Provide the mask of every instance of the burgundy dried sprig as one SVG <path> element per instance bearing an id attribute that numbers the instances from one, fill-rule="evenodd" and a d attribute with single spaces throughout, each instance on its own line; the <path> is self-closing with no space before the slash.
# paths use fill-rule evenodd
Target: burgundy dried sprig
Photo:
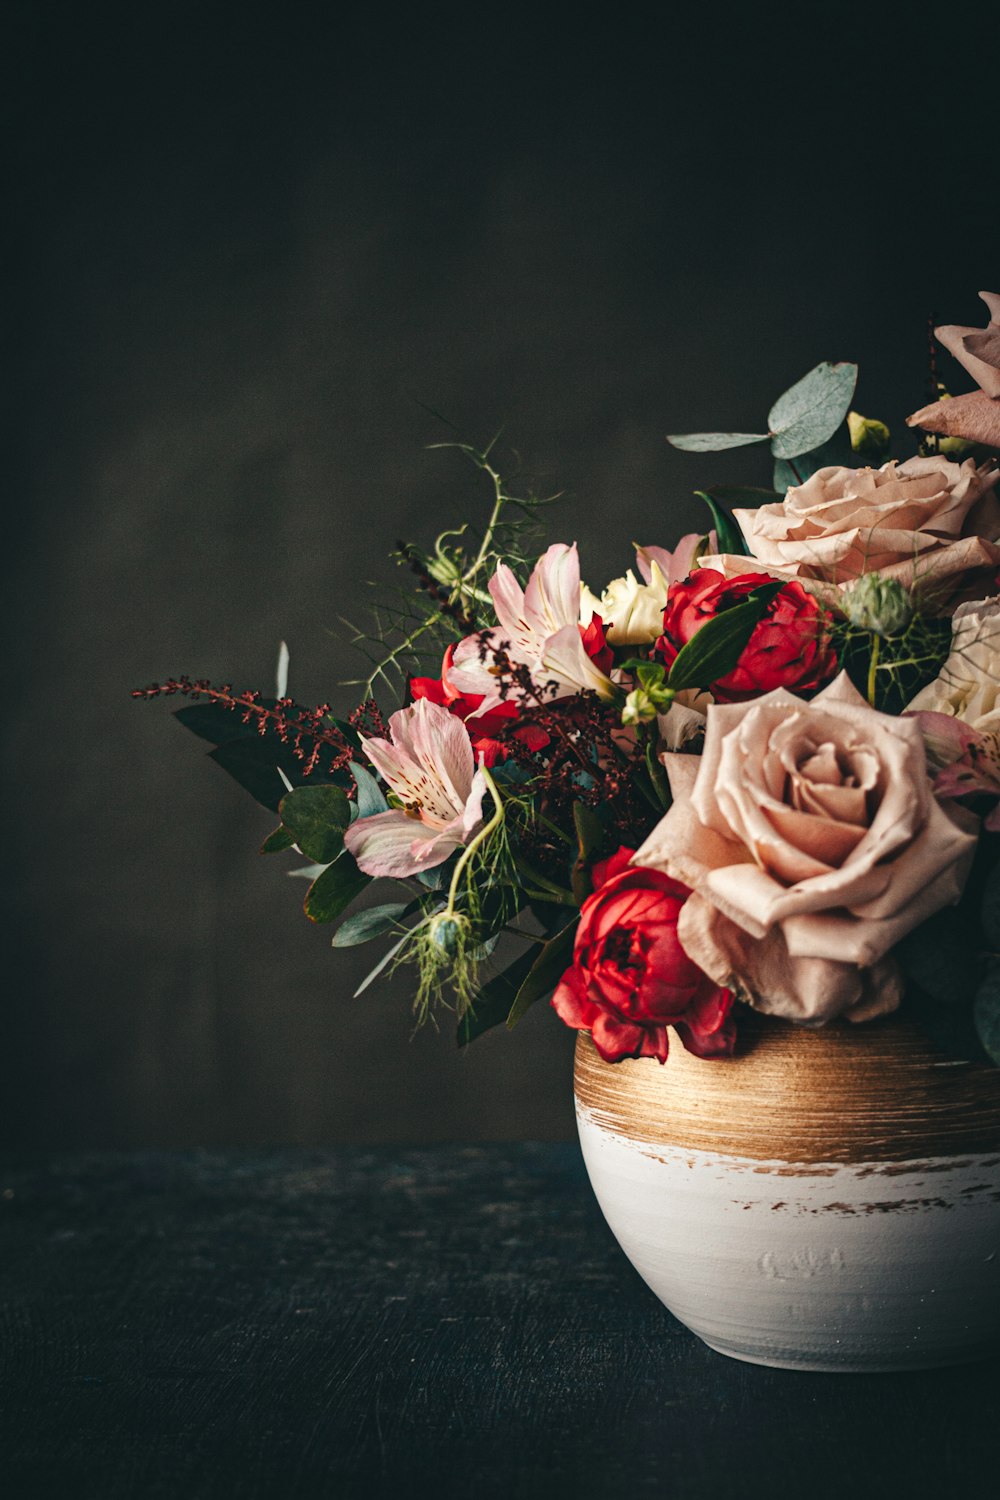
<path id="1" fill-rule="evenodd" d="M 288 697 L 278 699 L 272 706 L 265 703 L 261 692 L 255 690 L 236 693 L 230 683 L 215 687 L 206 679 L 191 680 L 186 674 L 133 691 L 131 696 L 137 700 L 178 694 L 194 699 L 205 699 L 239 716 L 244 724 L 254 723 L 261 737 L 271 732 L 283 743 L 290 746 L 297 758 L 303 762 L 303 776 L 309 776 L 315 770 L 324 748 L 331 753 L 331 770 L 345 770 L 357 754 L 341 731 L 327 720 L 331 705 L 323 704 L 311 709 L 303 708 Z"/>
<path id="2" fill-rule="evenodd" d="M 531 772 L 534 786 L 557 819 L 571 824 L 572 803 L 609 807 L 620 842 L 627 845 L 642 841 L 653 825 L 649 805 L 639 790 L 633 770 L 643 757 L 629 732 L 622 729 L 619 711 L 587 690 L 566 699 L 554 699 L 559 685 L 554 681 L 538 685 L 528 666 L 512 660 L 509 642 L 492 642 L 485 632 L 480 638 L 479 659 L 497 680 L 500 697 L 505 700 L 514 694 L 524 710 L 521 717 L 496 730 L 496 737 L 505 744 L 509 759 Z M 541 750 L 531 750 L 517 732 L 528 722 L 547 736 L 547 744 Z"/>

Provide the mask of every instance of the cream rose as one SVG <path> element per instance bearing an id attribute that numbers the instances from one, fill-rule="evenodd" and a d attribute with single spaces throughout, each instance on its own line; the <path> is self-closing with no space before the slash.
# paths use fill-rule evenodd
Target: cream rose
<path id="1" fill-rule="evenodd" d="M 586 585 L 581 585 L 581 624 L 588 625 L 594 613 L 603 620 L 607 639 L 612 645 L 619 646 L 651 644 L 662 632 L 663 611 L 666 603 L 668 582 L 655 559 L 649 564 L 650 577 L 648 582 L 640 582 L 630 568 L 624 576 L 612 581 L 598 599 Z"/>
<path id="2" fill-rule="evenodd" d="M 804 1023 L 821 1024 L 841 1014 L 860 1021 L 896 1008 L 902 983 L 890 949 L 930 914 L 960 898 L 976 844 L 978 821 L 962 809 L 936 801 L 927 775 L 923 741 L 917 722 L 875 712 L 843 675 L 808 703 L 780 689 L 748 703 L 710 706 L 703 756 L 664 755 L 675 803 L 636 855 L 633 863 L 659 869 L 693 889 L 677 928 L 686 953 L 717 983 L 734 989 L 759 1009 Z"/>
<path id="3" fill-rule="evenodd" d="M 995 571 L 1000 562 L 1000 507 L 991 493 L 999 473 L 993 465 L 976 466 L 970 458 L 960 464 L 940 456 L 889 462 L 880 468 L 824 467 L 799 486 L 790 488 L 781 502 L 735 512 L 752 556 L 702 559 L 730 575 L 764 568 L 776 577 L 812 580 L 814 590 L 835 606 L 839 595 L 863 574 L 877 572 L 885 579 L 895 579 L 936 607 L 945 607 L 959 589 L 966 589 L 975 570 Z"/>
<path id="4" fill-rule="evenodd" d="M 908 706 L 908 711 L 948 714 L 982 733 L 1000 732 L 1000 599 L 968 602 L 956 609 L 950 653 L 937 678 L 920 691 Z"/>

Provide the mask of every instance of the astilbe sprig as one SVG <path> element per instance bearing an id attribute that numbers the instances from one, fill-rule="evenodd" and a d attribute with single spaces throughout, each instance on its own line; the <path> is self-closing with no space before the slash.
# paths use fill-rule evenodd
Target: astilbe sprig
<path id="1" fill-rule="evenodd" d="M 346 770 L 357 753 L 343 733 L 330 719 L 331 706 L 327 702 L 310 709 L 299 705 L 290 697 L 282 697 L 269 704 L 259 690 L 236 692 L 230 683 L 215 686 L 207 679 L 193 679 L 184 674 L 132 691 L 132 699 L 150 699 L 162 696 L 182 695 L 194 700 L 202 699 L 237 715 L 243 724 L 253 724 L 261 737 L 272 734 L 283 744 L 288 746 L 302 763 L 302 774 L 307 777 L 315 772 L 325 751 L 329 752 L 329 763 L 323 768 L 333 771 Z M 376 710 L 374 704 L 364 703 L 351 717 L 352 723 L 363 714 Z"/>

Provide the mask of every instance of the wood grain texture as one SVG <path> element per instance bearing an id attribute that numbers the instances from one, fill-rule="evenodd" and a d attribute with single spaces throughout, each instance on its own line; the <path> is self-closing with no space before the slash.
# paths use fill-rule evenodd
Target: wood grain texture
<path id="1" fill-rule="evenodd" d="M 712 1062 L 691 1056 L 675 1038 L 665 1066 L 641 1059 L 605 1064 L 586 1032 L 578 1036 L 575 1072 L 576 1097 L 606 1128 L 637 1140 L 789 1164 L 903 1162 L 917 1158 L 1000 1151 L 1000 1069 L 953 1060 L 936 1050 L 918 1026 L 897 1017 L 856 1027 L 842 1021 L 814 1031 L 742 1011 L 736 1057 Z"/>
<path id="2" fill-rule="evenodd" d="M 72 1495 L 73 1500 L 267 1500 L 498 1497 L 508 1500 L 763 1497 L 808 1493 L 817 1500 L 988 1494 L 995 1476 L 993 1420 L 1000 1391 L 1000 1363 L 896 1378 L 806 1376 L 736 1364 L 713 1354 L 672 1320 L 629 1267 L 600 1217 L 575 1146 L 522 1146 L 401 1150 L 111 1156 L 6 1162 L 0 1175 L 3 1393 L 0 1402 L 0 1485 L 6 1500 Z"/>

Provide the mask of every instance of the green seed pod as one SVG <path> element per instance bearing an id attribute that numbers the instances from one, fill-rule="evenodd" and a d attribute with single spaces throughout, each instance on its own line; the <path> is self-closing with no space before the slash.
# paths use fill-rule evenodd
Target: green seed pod
<path id="1" fill-rule="evenodd" d="M 860 629 L 885 637 L 895 637 L 903 635 L 914 617 L 914 608 L 909 594 L 902 584 L 892 579 L 884 579 L 876 572 L 861 577 L 845 595 L 842 606 L 849 621 Z"/>

